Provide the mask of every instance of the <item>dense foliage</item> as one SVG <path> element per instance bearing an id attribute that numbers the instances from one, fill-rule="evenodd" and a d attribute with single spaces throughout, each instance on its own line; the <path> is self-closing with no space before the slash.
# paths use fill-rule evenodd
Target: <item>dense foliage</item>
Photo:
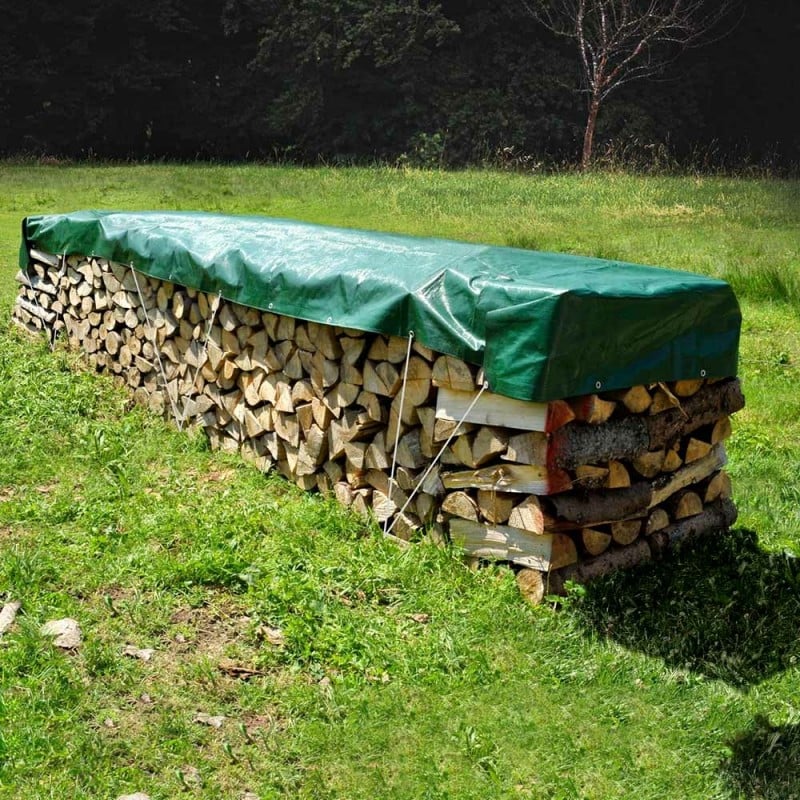
<path id="1" fill-rule="evenodd" d="M 492 3 L 485 0 L 295 0 L 213 0 L 201 4 L 180 0 L 64 0 L 56 5 L 46 0 L 1 1 L 4 24 L 0 28 L 0 153 L 113 158 L 281 158 L 342 163 L 375 159 L 408 161 L 426 166 L 505 161 L 520 166 L 577 159 L 583 130 L 585 99 L 579 92 L 577 53 L 532 18 L 522 2 Z M 775 166 L 797 163 L 800 141 L 789 120 L 786 87 L 791 85 L 793 46 L 800 28 L 792 0 L 761 4 L 746 0 L 742 19 L 729 36 L 683 56 L 659 81 L 634 82 L 609 100 L 598 121 L 598 152 L 644 157 L 652 164 L 666 157 L 720 163 L 756 161 Z"/>

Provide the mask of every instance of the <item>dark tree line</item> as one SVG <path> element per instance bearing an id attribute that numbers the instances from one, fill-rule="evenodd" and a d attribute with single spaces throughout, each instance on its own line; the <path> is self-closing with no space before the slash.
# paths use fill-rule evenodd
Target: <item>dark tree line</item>
<path id="1" fill-rule="evenodd" d="M 586 102 L 575 89 L 581 82 L 581 63 L 570 42 L 556 36 L 518 0 L 495 3 L 482 0 L 210 0 L 200 3 L 183 0 L 24 0 L 0 0 L 0 153 L 65 157 L 216 159 L 274 158 L 341 163 L 397 159 L 423 164 L 577 162 L 585 134 Z M 796 54 L 800 17 L 794 0 L 743 0 L 741 20 L 729 35 L 676 61 L 660 79 L 630 83 L 609 96 L 597 120 L 595 152 L 614 149 L 651 156 L 665 151 L 685 162 L 710 155 L 710 166 L 766 161 L 773 167 L 798 163 L 800 142 L 793 120 L 798 102 Z"/>

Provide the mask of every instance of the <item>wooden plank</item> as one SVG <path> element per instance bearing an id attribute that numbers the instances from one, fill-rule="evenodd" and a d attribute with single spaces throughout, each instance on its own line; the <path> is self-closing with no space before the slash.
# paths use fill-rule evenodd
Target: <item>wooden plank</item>
<path id="1" fill-rule="evenodd" d="M 520 465 L 507 463 L 475 470 L 454 472 L 443 474 L 442 479 L 446 488 L 451 489 L 473 488 L 526 494 L 545 495 L 568 491 L 571 487 L 571 480 L 568 474 L 560 470 L 550 470 L 546 467 L 531 465 Z"/>
<path id="2" fill-rule="evenodd" d="M 483 558 L 505 560 L 545 572 L 572 564 L 577 561 L 577 551 L 572 538 L 564 534 L 533 534 L 508 526 L 497 525 L 489 526 L 459 518 L 453 518 L 449 523 L 452 542 L 473 556 Z"/>
<path id="3" fill-rule="evenodd" d="M 559 401 L 548 403 L 538 403 L 520 400 L 489 392 L 484 392 L 466 417 L 464 421 L 485 425 L 533 431 L 551 431 L 574 418 L 574 414 L 566 403 Z M 438 389 L 436 418 L 457 421 L 463 417 L 475 398 L 476 392 L 461 391 L 442 386 Z"/>

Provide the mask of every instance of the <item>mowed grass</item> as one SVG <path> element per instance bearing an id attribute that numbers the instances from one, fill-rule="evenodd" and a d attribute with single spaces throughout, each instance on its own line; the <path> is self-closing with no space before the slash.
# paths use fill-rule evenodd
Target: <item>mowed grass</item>
<path id="1" fill-rule="evenodd" d="M 206 166 L 56 167 L 0 165 L 0 597 L 24 603 L 14 627 L 0 639 L 0 798 L 110 798 L 140 790 L 155 798 L 278 798 L 800 798 L 800 371 L 800 197 L 798 183 L 611 175 L 535 177 L 476 171 L 456 173 Z M 21 216 L 87 207 L 197 209 L 294 217 L 312 221 L 592 254 L 693 270 L 730 279 L 740 296 L 745 317 L 740 366 L 749 405 L 737 418 L 728 453 L 741 517 L 734 532 L 686 549 L 666 562 L 620 575 L 573 594 L 560 609 L 527 607 L 505 568 L 468 571 L 456 553 L 425 544 L 401 551 L 333 504 L 207 449 L 204 440 L 135 409 L 110 381 L 81 370 L 76 356 L 21 337 L 9 323 Z M 59 652 L 38 631 L 44 621 L 69 616 L 81 622 L 85 642 L 75 654 Z M 148 662 L 122 654 L 127 644 L 155 651 Z M 194 720 L 202 713 L 225 717 L 219 729 Z"/>

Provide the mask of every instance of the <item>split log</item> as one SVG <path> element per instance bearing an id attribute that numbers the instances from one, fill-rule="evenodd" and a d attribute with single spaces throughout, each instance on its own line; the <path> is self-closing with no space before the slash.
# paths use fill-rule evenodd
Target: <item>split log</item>
<path id="1" fill-rule="evenodd" d="M 568 474 L 560 470 L 549 470 L 545 467 L 529 465 L 503 464 L 470 471 L 446 473 L 441 477 L 446 488 L 472 488 L 537 495 L 546 495 L 568 491 L 571 487 L 571 481 Z"/>
<path id="2" fill-rule="evenodd" d="M 704 457 L 710 452 L 712 445 L 707 442 L 692 437 L 688 441 L 684 458 L 684 462 L 687 464 L 698 460 Z"/>
<path id="3" fill-rule="evenodd" d="M 629 545 L 637 539 L 642 527 L 642 523 L 640 519 L 617 520 L 611 524 L 611 538 L 618 544 L 624 546 Z"/>
<path id="4" fill-rule="evenodd" d="M 658 450 L 706 425 L 714 423 L 723 416 L 732 414 L 744 407 L 744 399 L 738 378 L 715 384 L 706 385 L 683 403 L 682 409 L 674 408 L 655 415 L 610 420 L 600 425 L 577 423 L 561 427 L 551 433 L 548 457 L 551 463 L 566 469 L 573 469 L 581 464 L 600 463 L 613 459 L 632 458 L 649 450 Z"/>
<path id="5" fill-rule="evenodd" d="M 576 468 L 575 472 L 576 476 L 575 485 L 584 488 L 599 488 L 607 485 L 610 469 L 593 465 L 581 465 Z"/>
<path id="6" fill-rule="evenodd" d="M 537 431 L 532 431 L 512 436 L 508 439 L 506 452 L 501 458 L 515 463 L 544 466 L 547 462 L 547 434 Z"/>
<path id="7" fill-rule="evenodd" d="M 695 380 L 683 380 L 675 381 L 671 386 L 672 392 L 679 397 L 689 397 L 697 393 L 702 387 L 705 381 L 701 379 L 697 379 Z"/>
<path id="8" fill-rule="evenodd" d="M 577 552 L 574 541 L 567 534 L 547 534 L 537 535 L 507 526 L 486 526 L 466 519 L 454 518 L 450 521 L 450 535 L 454 544 L 464 549 L 466 553 L 475 557 L 508 561 L 545 572 L 575 563 L 577 559 Z"/>
<path id="9" fill-rule="evenodd" d="M 631 486 L 631 479 L 628 471 L 624 464 L 616 460 L 612 460 L 608 462 L 608 476 L 606 488 L 612 489 L 625 488 Z"/>
<path id="10" fill-rule="evenodd" d="M 533 605 L 537 605 L 541 603 L 545 595 L 545 576 L 541 571 L 528 568 L 523 568 L 516 574 L 516 581 L 521 594 L 526 601 Z"/>
<path id="11" fill-rule="evenodd" d="M 627 547 L 608 551 L 594 558 L 566 567 L 558 572 L 563 581 L 572 581 L 580 583 L 586 583 L 617 570 L 631 568 L 650 561 L 652 557 L 650 549 L 646 540 L 643 539 Z"/>
<path id="12" fill-rule="evenodd" d="M 591 424 L 599 424 L 605 422 L 611 417 L 617 406 L 616 402 L 609 400 L 604 400 L 595 394 L 591 394 L 570 400 L 569 404 L 575 415 L 575 419 L 579 421 Z"/>
<path id="13" fill-rule="evenodd" d="M 650 393 L 646 387 L 642 385 L 638 385 L 616 393 L 617 398 L 631 414 L 641 414 L 648 410 L 652 402 L 652 398 Z"/>
<path id="14" fill-rule="evenodd" d="M 448 493 L 445 497 L 441 506 L 443 512 L 465 519 L 472 520 L 478 523 L 479 514 L 479 510 L 478 506 L 472 498 L 462 491 Z"/>
<path id="15" fill-rule="evenodd" d="M 702 513 L 674 524 L 665 529 L 654 534 L 649 540 L 653 555 L 660 556 L 670 548 L 711 532 L 728 530 L 735 522 L 737 517 L 737 511 L 735 505 L 730 500 L 720 499 L 705 508 Z"/>
<path id="16" fill-rule="evenodd" d="M 438 387 L 460 392 L 471 393 L 476 389 L 475 379 L 472 370 L 469 365 L 457 358 L 447 355 L 442 355 L 434 362 L 432 373 L 432 382 Z"/>
<path id="17" fill-rule="evenodd" d="M 718 499 L 729 499 L 732 495 L 731 479 L 726 471 L 721 471 L 712 477 L 706 488 L 704 495 L 704 499 L 705 503 L 710 503 Z"/>
<path id="18" fill-rule="evenodd" d="M 676 502 L 671 504 L 673 509 L 672 517 L 676 520 L 684 519 L 701 513 L 703 509 L 703 502 L 697 493 L 690 491 L 686 491 L 679 496 Z"/>
<path id="19" fill-rule="evenodd" d="M 521 529 L 531 533 L 540 534 L 544 532 L 545 524 L 540 502 L 536 496 L 529 496 L 510 511 L 508 522 L 511 527 Z"/>
<path id="20" fill-rule="evenodd" d="M 667 499 L 681 490 L 701 481 L 722 467 L 726 460 L 724 445 L 715 445 L 706 457 L 680 469 L 670 475 L 662 475 L 651 481 L 640 481 L 627 488 L 612 490 L 593 490 L 550 496 L 548 501 L 559 518 L 584 526 L 594 526 L 600 521 L 616 521 L 644 516 L 649 509 L 661 504 Z"/>
<path id="21" fill-rule="evenodd" d="M 438 390 L 436 419 L 459 420 L 464 418 L 466 422 L 516 429 L 549 432 L 562 426 L 574 419 L 574 412 L 565 401 L 553 401 L 549 403 L 538 403 L 519 400 L 485 391 L 469 410 L 476 396 L 475 392 L 456 390 L 443 386 Z"/>
<path id="22" fill-rule="evenodd" d="M 507 522 L 514 506 L 518 498 L 513 495 L 489 490 L 479 490 L 477 494 L 477 503 L 481 516 L 487 521 L 493 524 L 501 524 Z M 517 525 L 517 527 L 527 527 L 523 525 Z"/>
<path id="23" fill-rule="evenodd" d="M 650 513 L 645 524 L 644 535 L 649 536 L 656 532 L 665 528 L 670 524 L 670 519 L 668 513 L 662 508 L 655 508 Z"/>
<path id="24" fill-rule="evenodd" d="M 612 536 L 608 533 L 592 528 L 583 528 L 581 531 L 581 542 L 585 551 L 592 556 L 597 556 L 603 553 L 610 547 L 612 540 Z"/>

